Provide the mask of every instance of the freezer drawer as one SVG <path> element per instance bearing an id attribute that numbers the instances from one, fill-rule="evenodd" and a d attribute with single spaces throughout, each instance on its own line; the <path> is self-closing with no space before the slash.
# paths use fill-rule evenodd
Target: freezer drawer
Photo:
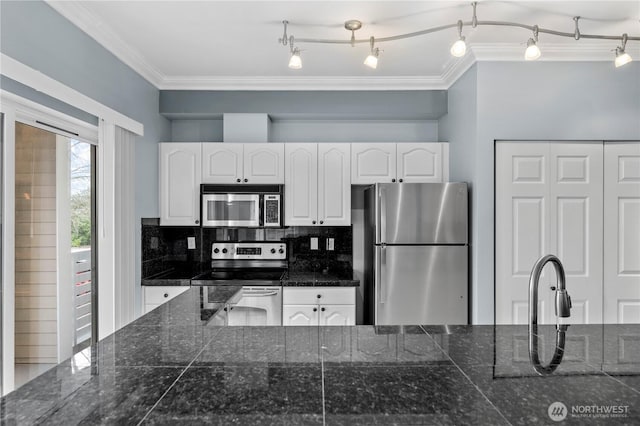
<path id="1" fill-rule="evenodd" d="M 439 324 L 468 324 L 468 280 L 467 267 L 468 246 L 376 246 L 374 263 L 375 325 Z"/>

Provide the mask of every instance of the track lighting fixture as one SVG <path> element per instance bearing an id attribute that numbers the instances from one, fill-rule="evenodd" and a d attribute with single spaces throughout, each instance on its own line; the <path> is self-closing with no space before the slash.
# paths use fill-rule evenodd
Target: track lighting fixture
<path id="1" fill-rule="evenodd" d="M 292 69 L 301 69 L 302 67 L 302 63 L 300 54 L 300 50 L 297 48 L 293 48 L 291 52 L 291 54 L 289 62 L 288 67 Z"/>
<path id="2" fill-rule="evenodd" d="M 461 57 L 465 55 L 466 51 L 466 45 L 465 38 L 462 34 L 463 21 L 459 20 L 457 24 L 458 28 L 458 41 L 454 42 L 450 49 L 451 55 L 455 57 Z"/>
<path id="3" fill-rule="evenodd" d="M 375 41 L 374 36 L 370 37 L 370 49 L 371 47 L 370 54 L 365 58 L 364 63 L 365 65 L 373 69 L 377 68 L 378 61 L 378 57 L 380 52 L 379 48 L 374 48 L 374 45 Z"/>
<path id="4" fill-rule="evenodd" d="M 458 39 L 450 46 L 450 53 L 455 57 L 463 57 L 466 53 L 466 40 L 462 33 L 463 26 L 469 26 L 474 29 L 480 26 L 514 27 L 533 31 L 533 37 L 528 39 L 524 59 L 530 61 L 540 58 L 541 52 L 538 43 L 538 34 L 543 33 L 559 37 L 569 37 L 577 41 L 583 39 L 620 40 L 619 36 L 595 34 L 581 34 L 579 27 L 579 16 L 573 16 L 574 32 L 567 32 L 546 28 L 541 28 L 536 25 L 532 26 L 516 22 L 502 21 L 484 21 L 478 20 L 476 11 L 478 3 L 474 1 L 471 5 L 473 9 L 471 21 L 466 21 L 459 20 L 455 23 L 442 25 L 412 32 L 384 37 L 364 39 L 355 38 L 355 32 L 364 26 L 360 20 L 349 20 L 344 23 L 344 27 L 350 34 L 349 39 L 329 39 L 299 38 L 295 40 L 299 43 L 311 43 L 336 45 L 347 44 L 353 47 L 357 44 L 369 42 L 371 50 L 364 62 L 370 68 L 377 69 L 378 57 L 382 51 L 374 47 L 374 42 L 390 42 L 424 35 L 454 28 L 458 29 Z M 293 47 L 293 36 L 287 37 L 287 27 L 288 21 L 283 21 L 284 27 L 284 33 L 278 42 L 285 46 L 291 45 L 289 67 L 296 69 L 301 68 L 300 50 Z M 619 67 L 632 61 L 631 56 L 625 51 L 627 41 L 640 41 L 640 36 L 629 36 L 625 33 L 622 37 L 621 45 L 615 48 L 615 66 Z"/>
<path id="5" fill-rule="evenodd" d="M 625 51 L 627 39 L 627 35 L 626 33 L 622 35 L 622 42 L 621 46 L 615 48 L 616 55 L 614 63 L 616 68 L 620 67 L 632 61 L 632 57 L 627 53 Z"/>
<path id="6" fill-rule="evenodd" d="M 537 24 L 533 28 L 533 38 L 529 38 L 525 52 L 524 58 L 528 61 L 537 60 L 541 55 L 541 51 L 537 45 L 538 39 L 538 32 L 539 30 Z"/>

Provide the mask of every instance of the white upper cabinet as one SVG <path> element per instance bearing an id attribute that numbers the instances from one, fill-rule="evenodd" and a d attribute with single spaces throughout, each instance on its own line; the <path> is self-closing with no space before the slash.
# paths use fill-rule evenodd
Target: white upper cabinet
<path id="1" fill-rule="evenodd" d="M 284 184 L 284 144 L 280 143 L 251 143 L 249 144 L 244 144 L 244 175 L 243 182 L 249 183 L 272 184 Z"/>
<path id="2" fill-rule="evenodd" d="M 399 182 L 443 182 L 443 165 L 442 143 L 400 143 L 396 145 L 397 177 Z"/>
<path id="3" fill-rule="evenodd" d="M 351 146 L 351 184 L 362 184 L 387 183 L 396 181 L 396 143 L 353 143 Z"/>
<path id="4" fill-rule="evenodd" d="M 284 145 L 280 143 L 202 143 L 202 153 L 203 183 L 222 183 L 277 184 L 284 184 Z"/>
<path id="5" fill-rule="evenodd" d="M 242 181 L 243 177 L 243 166 L 244 162 L 243 153 L 243 144 L 239 143 L 202 143 L 202 183 L 238 183 Z"/>
<path id="6" fill-rule="evenodd" d="M 351 197 L 350 186 L 350 149 L 349 144 L 314 144 L 310 143 L 292 144 L 287 143 L 285 147 L 286 166 L 285 171 L 285 226 L 312 226 L 316 225 L 333 226 L 350 226 Z"/>
<path id="7" fill-rule="evenodd" d="M 365 184 L 403 182 L 448 182 L 448 143 L 352 143 L 351 148 L 351 184 Z"/>
<path id="8" fill-rule="evenodd" d="M 317 144 L 306 143 L 296 144 L 287 143 L 285 147 L 285 157 L 286 161 L 285 174 L 285 226 L 310 226 L 317 223 L 317 200 L 318 164 Z"/>
<path id="9" fill-rule="evenodd" d="M 191 226 L 199 224 L 199 195 L 201 179 L 201 143 L 161 143 L 159 151 L 160 159 L 160 192 L 159 196 L 160 202 L 160 225 L 171 226 Z"/>
<path id="10" fill-rule="evenodd" d="M 350 144 L 327 144 L 318 144 L 318 224 L 328 226 L 347 226 L 351 224 L 350 157 Z"/>

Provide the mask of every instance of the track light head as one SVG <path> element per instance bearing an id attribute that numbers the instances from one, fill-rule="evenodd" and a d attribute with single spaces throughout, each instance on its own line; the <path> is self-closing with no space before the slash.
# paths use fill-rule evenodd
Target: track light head
<path id="1" fill-rule="evenodd" d="M 288 66 L 291 69 L 301 69 L 302 67 L 302 63 L 300 54 L 300 50 L 298 48 L 294 48 L 292 51 Z"/>
<path id="2" fill-rule="evenodd" d="M 458 35 L 459 39 L 451 45 L 450 51 L 451 55 L 455 57 L 461 57 L 465 55 L 466 51 L 466 45 L 465 38 L 462 34 L 462 28 L 463 24 L 460 19 L 457 24 L 458 28 Z"/>
<path id="3" fill-rule="evenodd" d="M 615 48 L 616 55 L 614 63 L 616 68 L 624 65 L 632 61 L 632 57 L 627 53 L 625 51 L 627 39 L 627 35 L 626 33 L 622 35 L 622 41 L 621 46 Z"/>
<path id="4" fill-rule="evenodd" d="M 529 61 L 536 60 L 541 57 L 541 51 L 537 45 L 538 39 L 538 27 L 536 24 L 533 28 L 533 37 L 527 41 L 527 47 L 525 51 L 525 60 Z"/>
<path id="5" fill-rule="evenodd" d="M 370 54 L 366 57 L 363 64 L 373 69 L 376 69 L 377 67 L 380 50 L 379 48 L 374 48 L 374 45 L 375 41 L 374 36 L 370 37 L 370 45 L 371 49 Z"/>

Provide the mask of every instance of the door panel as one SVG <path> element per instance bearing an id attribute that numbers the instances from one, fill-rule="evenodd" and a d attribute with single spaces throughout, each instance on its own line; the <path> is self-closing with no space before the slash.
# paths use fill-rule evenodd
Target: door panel
<path id="1" fill-rule="evenodd" d="M 283 305 L 283 326 L 317 326 L 319 319 L 319 310 L 317 305 Z"/>
<path id="2" fill-rule="evenodd" d="M 376 261 L 379 266 L 378 271 L 377 287 L 375 292 L 376 304 L 376 325 L 431 324 L 467 324 L 467 246 L 378 246 L 375 253 Z"/>
<path id="3" fill-rule="evenodd" d="M 377 210 L 382 215 L 379 219 L 380 231 L 377 243 L 398 244 L 432 244 L 436 243 L 457 244 L 466 244 L 468 236 L 467 220 L 468 210 L 468 200 L 466 183 L 429 184 L 377 184 L 378 189 Z"/>
<path id="4" fill-rule="evenodd" d="M 319 324 L 322 326 L 344 326 L 355 325 L 355 305 L 322 305 L 321 307 Z"/>
<path id="5" fill-rule="evenodd" d="M 396 145 L 397 171 L 398 179 L 408 183 L 411 182 L 443 182 L 442 163 L 442 144 L 438 143 L 400 143 Z"/>
<path id="6" fill-rule="evenodd" d="M 200 212 L 199 207 L 199 188 L 201 177 L 201 143 L 160 143 L 160 224 L 166 226 L 192 226 L 199 223 Z"/>
<path id="7" fill-rule="evenodd" d="M 350 144 L 324 144 L 318 144 L 318 224 L 326 226 L 349 226 L 351 222 L 351 194 L 350 171 Z"/>
<path id="8" fill-rule="evenodd" d="M 285 165 L 285 226 L 310 226 L 317 220 L 318 204 L 318 182 L 317 144 L 285 144 L 285 151 L 286 160 Z"/>
<path id="9" fill-rule="evenodd" d="M 640 323 L 640 142 L 632 143 L 605 143 L 604 198 L 604 323 Z"/>
<path id="10" fill-rule="evenodd" d="M 386 182 L 390 183 L 396 179 L 396 144 L 392 143 L 355 143 L 351 145 L 351 184 L 374 184 L 380 182 Z"/>
<path id="11" fill-rule="evenodd" d="M 244 177 L 243 182 L 262 184 L 284 184 L 284 144 L 280 143 L 249 143 L 244 145 Z"/>
<path id="12" fill-rule="evenodd" d="M 202 143 L 202 183 L 239 183 L 238 179 L 242 179 L 243 175 L 243 144 L 239 143 Z"/>

